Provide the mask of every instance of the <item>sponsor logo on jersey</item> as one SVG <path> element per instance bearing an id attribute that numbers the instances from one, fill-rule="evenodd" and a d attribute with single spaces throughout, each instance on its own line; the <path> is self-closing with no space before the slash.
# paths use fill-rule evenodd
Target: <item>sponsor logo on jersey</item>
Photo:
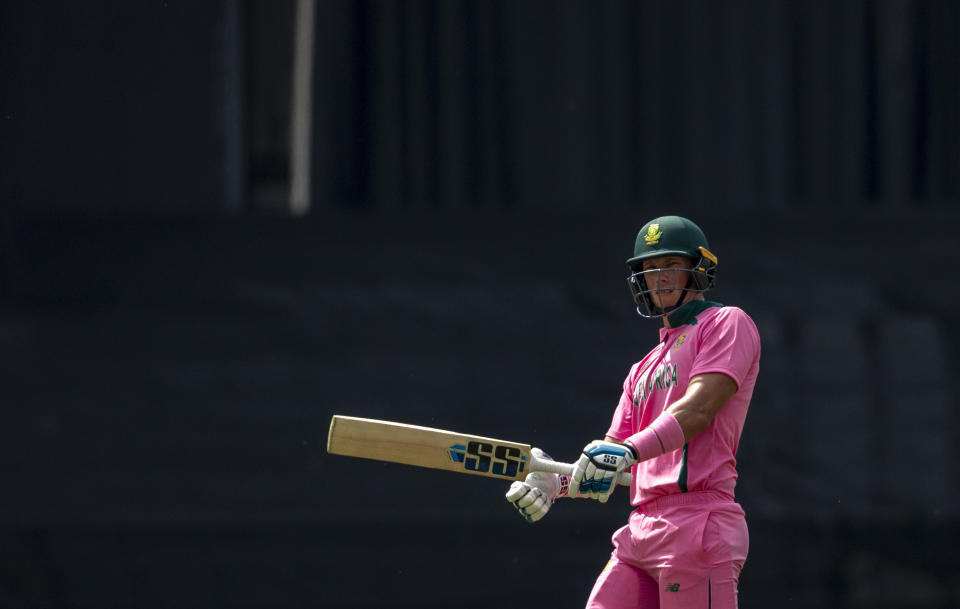
<path id="1" fill-rule="evenodd" d="M 638 406 L 640 402 L 644 400 L 655 390 L 664 390 L 678 385 L 678 378 L 677 363 L 671 364 L 661 364 L 651 373 L 646 378 L 646 382 L 638 382 L 634 389 L 634 405 Z"/>
<path id="2" fill-rule="evenodd" d="M 678 350 L 684 343 L 687 336 L 687 333 L 685 333 L 680 336 L 679 336 L 671 350 L 674 351 Z"/>
<path id="3" fill-rule="evenodd" d="M 665 586 L 665 590 L 669 592 L 673 592 L 674 593 L 679 592 L 680 587 L 680 583 L 669 583 Z"/>
<path id="4" fill-rule="evenodd" d="M 647 233 L 644 237 L 645 241 L 647 245 L 653 245 L 658 244 L 663 232 L 659 230 L 659 223 L 654 223 L 649 226 Z"/>
<path id="5" fill-rule="evenodd" d="M 491 473 L 509 478 L 513 478 L 525 470 L 526 459 L 517 448 L 509 446 L 476 441 L 472 441 L 465 445 L 460 444 L 449 446 L 448 451 L 448 457 L 455 463 L 462 463 L 464 470 L 485 473 Z"/>

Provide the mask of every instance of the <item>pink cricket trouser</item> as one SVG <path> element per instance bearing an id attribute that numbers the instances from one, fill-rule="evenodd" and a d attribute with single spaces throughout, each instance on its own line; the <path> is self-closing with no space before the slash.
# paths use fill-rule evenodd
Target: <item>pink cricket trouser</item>
<path id="1" fill-rule="evenodd" d="M 749 540 L 743 509 L 723 493 L 703 491 L 663 496 L 644 504 L 631 513 L 628 524 L 616 531 L 612 538 L 614 548 L 609 562 L 598 578 L 588 600 L 587 609 L 737 609 L 737 580 L 747 555 Z"/>

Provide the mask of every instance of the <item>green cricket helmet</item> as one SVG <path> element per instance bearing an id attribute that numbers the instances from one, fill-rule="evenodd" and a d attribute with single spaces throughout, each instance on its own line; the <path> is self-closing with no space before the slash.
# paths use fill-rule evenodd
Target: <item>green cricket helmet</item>
<path id="1" fill-rule="evenodd" d="M 635 244 L 633 256 L 626 261 L 629 272 L 628 281 L 639 314 L 644 317 L 655 318 L 667 315 L 681 305 L 688 293 L 703 293 L 713 288 L 715 284 L 718 259 L 710 250 L 705 234 L 694 222 L 680 216 L 664 216 L 650 221 L 639 231 Z M 650 295 L 653 290 L 647 285 L 658 285 L 659 273 L 665 269 L 654 268 L 643 271 L 643 261 L 664 256 L 681 256 L 691 260 L 690 275 L 676 306 L 662 308 L 655 305 Z"/>

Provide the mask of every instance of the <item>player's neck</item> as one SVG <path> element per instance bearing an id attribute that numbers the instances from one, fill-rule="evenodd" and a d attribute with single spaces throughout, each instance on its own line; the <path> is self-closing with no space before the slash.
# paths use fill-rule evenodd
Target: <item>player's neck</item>
<path id="1" fill-rule="evenodd" d="M 690 302 L 697 300 L 703 301 L 704 297 L 702 293 L 697 293 L 692 295 L 689 293 L 685 294 L 685 295 L 681 305 L 682 306 Z M 670 314 L 662 316 L 664 327 L 668 329 L 672 327 L 669 320 Z M 674 311 L 679 310 L 678 306 Z"/>

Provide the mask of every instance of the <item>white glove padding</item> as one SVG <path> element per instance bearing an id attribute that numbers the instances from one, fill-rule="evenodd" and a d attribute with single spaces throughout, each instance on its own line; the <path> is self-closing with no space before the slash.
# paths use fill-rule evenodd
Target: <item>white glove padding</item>
<path id="1" fill-rule="evenodd" d="M 637 461 L 634 451 L 629 445 L 596 440 L 585 446 L 579 460 L 575 463 L 567 494 L 572 497 L 587 497 L 596 499 L 602 503 L 606 503 L 615 488 L 618 475 L 633 466 Z"/>
<path id="2" fill-rule="evenodd" d="M 558 475 L 544 472 L 532 472 L 526 476 L 524 481 L 514 481 L 506 494 L 507 500 L 513 504 L 529 523 L 536 522 L 546 515 L 560 491 L 560 481 Z M 539 449 L 533 447 L 532 452 L 539 458 L 550 458 Z"/>

